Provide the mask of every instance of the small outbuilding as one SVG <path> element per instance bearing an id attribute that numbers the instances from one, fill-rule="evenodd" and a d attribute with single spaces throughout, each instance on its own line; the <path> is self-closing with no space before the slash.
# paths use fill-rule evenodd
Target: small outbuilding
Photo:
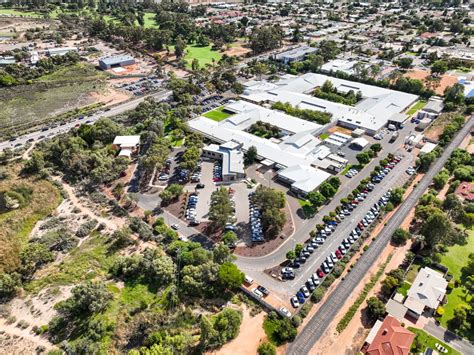
<path id="1" fill-rule="evenodd" d="M 118 156 L 124 156 L 130 158 L 132 154 L 138 153 L 139 149 L 140 137 L 139 135 L 133 135 L 129 136 L 116 136 L 113 142 L 114 149 L 118 150 L 120 149 Z"/>
<path id="2" fill-rule="evenodd" d="M 360 137 L 357 137 L 359 138 L 355 138 L 351 143 L 351 146 L 357 149 L 363 150 L 363 149 L 369 145 L 369 141 L 364 138 Z"/>

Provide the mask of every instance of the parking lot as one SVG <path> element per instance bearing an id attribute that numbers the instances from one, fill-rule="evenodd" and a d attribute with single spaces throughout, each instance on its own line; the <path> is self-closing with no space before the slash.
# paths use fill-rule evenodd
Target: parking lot
<path id="1" fill-rule="evenodd" d="M 197 183 L 188 183 L 186 187 L 188 191 L 198 191 L 198 201 L 196 205 L 196 219 L 200 221 L 208 221 L 208 215 L 212 192 L 216 190 L 219 186 L 213 181 L 214 177 L 214 161 L 203 161 L 201 165 L 201 174 L 200 183 L 204 185 L 204 187 L 196 190 Z M 235 202 L 235 213 L 236 223 L 239 228 L 242 224 L 247 225 L 249 221 L 249 216 L 248 195 L 251 190 L 248 189 L 245 183 L 239 182 L 228 185 L 222 185 L 233 190 L 233 197 L 232 197 Z"/>
<path id="2" fill-rule="evenodd" d="M 119 84 L 115 86 L 116 88 L 127 92 L 135 96 L 139 96 L 147 94 L 154 91 L 160 90 L 162 87 L 163 80 L 155 76 L 149 76 L 151 77 L 142 78 L 132 83 L 127 83 Z"/>

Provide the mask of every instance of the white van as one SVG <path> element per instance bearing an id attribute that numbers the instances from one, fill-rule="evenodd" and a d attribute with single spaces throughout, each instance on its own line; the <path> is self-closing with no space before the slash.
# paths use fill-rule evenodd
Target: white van
<path id="1" fill-rule="evenodd" d="M 247 283 L 249 285 L 253 284 L 254 280 L 250 276 L 246 275 L 245 276 L 245 280 L 244 278 L 245 283 Z"/>

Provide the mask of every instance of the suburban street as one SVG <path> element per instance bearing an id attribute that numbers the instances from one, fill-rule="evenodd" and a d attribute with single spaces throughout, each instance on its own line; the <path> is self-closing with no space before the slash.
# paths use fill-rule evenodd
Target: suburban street
<path id="1" fill-rule="evenodd" d="M 422 328 L 430 334 L 447 343 L 454 348 L 464 354 L 469 354 L 473 352 L 473 348 L 474 344 L 470 344 L 468 341 L 458 337 L 457 335 L 446 329 L 436 324 L 432 321 L 430 321 Z"/>
<path id="2" fill-rule="evenodd" d="M 370 247 L 360 258 L 350 273 L 346 277 L 334 290 L 318 311 L 310 320 L 306 326 L 299 334 L 296 339 L 289 347 L 287 353 L 290 354 L 307 354 L 321 337 L 326 329 L 352 293 L 356 287 L 366 275 L 373 264 L 377 261 L 383 250 L 388 244 L 393 233 L 401 224 L 431 183 L 432 179 L 443 167 L 454 149 L 459 146 L 466 135 L 470 132 L 473 122 L 471 117 L 449 145 L 444 150 L 443 154 L 433 165 L 405 201 L 401 204 L 399 208 L 380 233 Z"/>
<path id="3" fill-rule="evenodd" d="M 36 141 L 47 137 L 49 138 L 64 132 L 68 131 L 77 125 L 85 122 L 92 123 L 103 117 L 111 117 L 133 109 L 135 108 L 148 97 L 152 97 L 158 100 L 165 99 L 171 95 L 171 91 L 161 91 L 156 93 L 136 98 L 113 107 L 108 110 L 92 116 L 81 119 L 77 119 L 75 120 L 45 131 L 39 130 L 32 133 L 26 134 L 19 137 L 14 141 L 8 141 L 0 142 L 0 151 L 2 151 L 6 148 L 13 148 L 19 144 L 23 145 L 30 141 Z"/>

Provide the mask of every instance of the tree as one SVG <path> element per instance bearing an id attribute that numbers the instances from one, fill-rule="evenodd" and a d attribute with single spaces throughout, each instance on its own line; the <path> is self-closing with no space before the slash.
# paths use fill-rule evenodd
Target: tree
<path id="1" fill-rule="evenodd" d="M 237 267 L 236 265 L 230 262 L 224 262 L 219 269 L 219 278 L 220 282 L 224 289 L 231 290 L 239 288 L 242 284 L 244 280 L 245 276 Z"/>
<path id="2" fill-rule="evenodd" d="M 389 200 L 394 206 L 398 206 L 403 200 L 403 194 L 404 196 L 405 189 L 401 187 L 400 187 L 393 189 L 393 190 L 390 196 Z"/>
<path id="3" fill-rule="evenodd" d="M 340 188 L 341 183 L 340 179 L 338 177 L 334 176 L 334 177 L 329 178 L 327 182 L 333 186 L 336 190 Z"/>
<path id="4" fill-rule="evenodd" d="M 386 312 L 385 305 L 379 298 L 375 297 L 372 297 L 367 300 L 367 313 L 368 317 L 374 321 L 384 316 Z"/>
<path id="5" fill-rule="evenodd" d="M 186 48 L 186 43 L 181 36 L 179 36 L 176 41 L 175 48 L 175 54 L 178 59 L 182 58 L 184 54 L 184 52 Z"/>
<path id="6" fill-rule="evenodd" d="M 168 185 L 159 195 L 161 199 L 164 204 L 169 204 L 170 202 L 179 198 L 183 191 L 183 186 L 179 184 L 173 183 L 169 185 Z"/>
<path id="7" fill-rule="evenodd" d="M 413 60 L 413 59 L 409 57 L 405 57 L 398 60 L 398 65 L 399 67 L 404 69 L 408 69 L 412 66 Z"/>
<path id="8" fill-rule="evenodd" d="M 251 165 L 256 162 L 258 155 L 257 148 L 254 146 L 250 146 L 246 153 L 245 154 L 244 159 L 245 157 L 245 164 L 247 165 Z"/>
<path id="9" fill-rule="evenodd" d="M 206 315 L 202 315 L 201 317 L 200 324 L 200 347 L 203 349 L 207 349 L 210 342 L 210 341 L 216 337 L 217 333 L 214 329 L 212 324 L 208 317 Z"/>
<path id="10" fill-rule="evenodd" d="M 45 264 L 54 260 L 54 255 L 44 244 L 36 243 L 29 243 L 20 253 L 20 258 L 22 265 L 21 272 L 25 278 L 31 276 L 34 272 Z"/>
<path id="11" fill-rule="evenodd" d="M 228 246 L 234 246 L 235 244 L 238 240 L 237 235 L 232 231 L 228 231 L 226 232 L 225 232 L 222 238 L 222 242 L 223 242 Z"/>
<path id="12" fill-rule="evenodd" d="M 452 230 L 450 221 L 447 217 L 443 212 L 438 210 L 430 215 L 422 226 L 420 232 L 420 234 L 424 236 L 428 248 L 431 249 L 437 244 L 447 240 L 448 237 Z"/>
<path id="13" fill-rule="evenodd" d="M 442 169 L 438 174 L 434 176 L 433 181 L 433 182 L 435 189 L 440 190 L 444 187 L 447 182 L 449 178 L 449 173 L 446 169 Z"/>
<path id="14" fill-rule="evenodd" d="M 108 291 L 106 285 L 102 282 L 92 282 L 91 281 L 73 288 L 71 297 L 59 304 L 58 309 L 61 313 L 80 316 L 93 314 L 102 312 L 113 298 L 112 294 Z"/>
<path id="15" fill-rule="evenodd" d="M 14 296 L 17 291 L 17 289 L 20 285 L 20 275 L 15 273 L 10 274 L 4 273 L 0 273 L 0 300 L 2 301 L 8 299 L 9 299 Z"/>
<path id="16" fill-rule="evenodd" d="M 357 161 L 358 159 L 359 164 L 364 165 L 369 163 L 371 159 L 368 153 L 366 152 L 361 152 L 363 153 L 358 153 L 356 156 Z"/>
<path id="17" fill-rule="evenodd" d="M 324 197 L 328 199 L 333 197 L 336 193 L 337 191 L 334 187 L 334 186 L 327 182 L 323 182 L 319 187 L 319 191 Z"/>
<path id="18" fill-rule="evenodd" d="M 257 351 L 258 355 L 276 355 L 276 348 L 274 345 L 267 341 L 266 341 L 262 343 L 261 343 L 258 348 Z"/>
<path id="19" fill-rule="evenodd" d="M 277 236 L 281 231 L 286 221 L 286 215 L 283 209 L 284 209 L 286 202 L 284 193 L 280 191 L 260 185 L 258 186 L 254 197 L 254 201 L 261 211 L 261 218 L 263 230 L 266 236 L 271 238 Z"/>
<path id="20" fill-rule="evenodd" d="M 376 156 L 382 149 L 382 148 L 381 144 L 377 143 L 370 145 L 370 150 L 372 150 L 375 154 Z"/>
<path id="21" fill-rule="evenodd" d="M 134 243 L 134 241 L 131 237 L 131 231 L 128 227 L 124 227 L 115 231 L 114 231 L 111 237 L 112 244 L 114 248 L 119 249 L 120 249 Z"/>
<path id="22" fill-rule="evenodd" d="M 233 211 L 233 207 L 231 203 L 229 195 L 229 191 L 224 187 L 220 187 L 220 188 L 212 193 L 211 198 L 209 212 L 209 220 L 212 221 L 214 226 L 218 228 L 224 227 L 226 223 L 228 223 Z"/>
<path id="23" fill-rule="evenodd" d="M 398 246 L 403 245 L 407 242 L 406 241 L 411 237 L 410 233 L 401 228 L 397 228 L 393 234 L 391 238 L 392 243 Z"/>
<path id="24" fill-rule="evenodd" d="M 125 191 L 125 187 L 123 183 L 120 182 L 116 184 L 112 190 L 112 193 L 114 197 L 118 200 L 121 198 Z"/>
<path id="25" fill-rule="evenodd" d="M 445 104 L 450 103 L 454 105 L 460 105 L 463 103 L 464 99 L 464 86 L 461 84 L 457 83 L 452 86 L 447 87 L 444 91 L 444 100 Z"/>
<path id="26" fill-rule="evenodd" d="M 311 296 L 311 301 L 314 303 L 319 303 L 322 299 L 324 296 L 326 290 L 324 287 L 320 286 L 316 288 L 316 289 Z"/>
<path id="27" fill-rule="evenodd" d="M 438 60 L 433 63 L 431 67 L 431 71 L 432 75 L 439 74 L 444 74 L 448 69 L 448 64 L 443 60 Z"/>
<path id="28" fill-rule="evenodd" d="M 399 286 L 399 281 L 395 278 L 392 276 L 387 276 L 382 282 L 382 292 L 385 296 L 389 297 L 395 289 L 396 288 Z"/>
<path id="29" fill-rule="evenodd" d="M 306 197 L 308 201 L 312 204 L 313 207 L 318 207 L 322 205 L 326 202 L 326 197 L 316 190 L 313 190 L 308 193 Z"/>
<path id="30" fill-rule="evenodd" d="M 453 314 L 453 318 L 448 321 L 449 328 L 459 331 L 464 331 L 470 327 L 468 320 L 467 322 L 468 314 L 468 306 L 464 304 L 459 304 L 455 306 Z"/>
<path id="31" fill-rule="evenodd" d="M 295 247 L 295 254 L 298 255 L 301 253 L 304 247 L 303 244 L 297 243 Z"/>
<path id="32" fill-rule="evenodd" d="M 286 254 L 286 258 L 291 261 L 295 259 L 296 259 L 296 254 L 294 250 L 289 250 Z"/>
<path id="33" fill-rule="evenodd" d="M 31 154 L 31 158 L 25 163 L 23 171 L 30 174 L 34 174 L 40 172 L 45 166 L 44 154 L 40 151 L 38 151 L 34 150 Z"/>

